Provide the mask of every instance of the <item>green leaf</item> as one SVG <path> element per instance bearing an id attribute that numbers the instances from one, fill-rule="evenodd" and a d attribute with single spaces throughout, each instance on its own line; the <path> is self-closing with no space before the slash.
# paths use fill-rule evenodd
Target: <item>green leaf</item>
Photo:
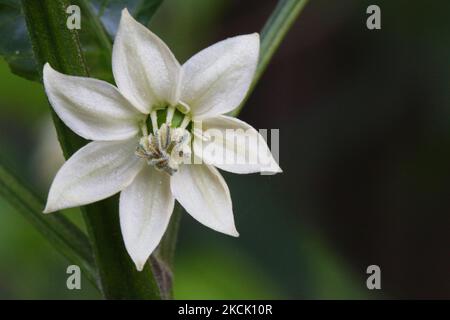
<path id="1" fill-rule="evenodd" d="M 32 80 L 37 80 L 39 77 L 27 31 L 25 19 L 21 10 L 20 1 L 18 0 L 0 0 L 0 34 L 2 35 L 0 38 L 0 54 L 7 62 L 12 72 L 22 77 Z"/>
<path id="2" fill-rule="evenodd" d="M 135 0 L 136 4 L 130 11 L 137 20 L 143 24 L 147 26 L 148 26 L 150 21 L 154 14 L 161 4 L 162 4 L 163 0 L 139 0 L 141 1 L 136 1 Z"/>
<path id="3" fill-rule="evenodd" d="M 109 299 L 156 299 L 160 297 L 159 290 L 149 266 L 145 268 L 143 272 L 138 272 L 125 249 L 120 231 L 117 196 L 100 202 L 82 207 L 89 235 L 91 239 L 96 264 L 100 278 L 102 294 Z M 21 0 L 24 11 L 35 57 L 41 70 L 44 63 L 48 62 L 56 69 L 66 74 L 88 76 L 87 70 L 79 40 L 77 30 L 70 30 L 66 28 L 66 15 L 65 11 L 69 4 L 68 0 Z M 55 116 L 54 121 L 58 136 L 66 158 L 72 154 L 86 142 L 72 132 Z"/>
<path id="4" fill-rule="evenodd" d="M 79 34 L 82 50 L 85 56 L 90 74 L 96 78 L 112 82 L 111 61 L 112 40 L 116 33 L 120 19 L 121 10 L 127 8 L 134 17 L 146 26 L 151 18 L 161 4 L 163 0 L 95 0 L 91 1 L 85 0 L 75 0 L 70 3 L 80 6 L 82 27 Z M 7 61 L 12 72 L 27 79 L 37 81 L 39 80 L 39 71 L 36 64 L 26 26 L 25 18 L 21 9 L 20 0 L 0 0 L 0 34 L 0 54 Z M 69 16 L 64 12 L 64 17 Z"/>
<path id="5" fill-rule="evenodd" d="M 44 215 L 42 211 L 44 207 L 44 202 L 25 186 L 0 163 L 0 195 L 21 213 L 29 222 L 33 224 L 38 231 L 59 251 L 64 255 L 72 262 L 80 266 L 89 280 L 98 287 L 98 282 L 91 246 L 85 234 L 77 227 L 62 215 L 56 213 L 49 215 Z"/>
<path id="6" fill-rule="evenodd" d="M 309 0 L 280 0 L 275 9 L 267 21 L 261 32 L 261 42 L 259 62 L 257 68 L 253 82 L 249 91 L 247 94 L 247 99 L 250 95 L 259 81 L 271 60 L 290 28 L 304 8 L 308 1 Z M 232 115 L 237 116 L 245 104 L 246 100 L 245 99 L 239 107 L 232 112 Z"/>
<path id="7" fill-rule="evenodd" d="M 162 2 L 162 0 L 122 0 L 118 1 L 98 0 L 91 1 L 83 0 L 73 0 L 72 3 L 80 6 L 82 17 L 82 26 L 78 33 L 88 69 L 92 77 L 113 83 L 114 81 L 111 70 L 112 40 L 115 36 L 121 16 L 121 12 L 124 8 L 128 8 L 131 14 L 139 21 L 146 26 L 155 12 Z"/>
<path id="8" fill-rule="evenodd" d="M 152 17 L 164 0 L 93 0 L 91 3 L 97 16 L 100 17 L 107 31 L 111 38 L 114 38 L 117 31 L 121 15 L 121 11 L 125 8 L 127 8 L 131 15 L 135 17 L 140 22 L 147 27 Z"/>

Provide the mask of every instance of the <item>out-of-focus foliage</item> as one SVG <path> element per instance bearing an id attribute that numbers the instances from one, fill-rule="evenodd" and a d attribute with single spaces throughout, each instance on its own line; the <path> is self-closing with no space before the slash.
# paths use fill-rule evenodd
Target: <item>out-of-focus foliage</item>
<path id="1" fill-rule="evenodd" d="M 148 26 L 150 20 L 163 1 L 164 0 L 94 0 L 90 2 L 94 8 L 98 18 L 99 16 L 111 38 L 114 38 L 117 31 L 118 25 L 120 18 L 121 12 L 125 7 L 141 24 Z"/>
<path id="2" fill-rule="evenodd" d="M 151 18 L 163 1 L 164 0 L 121 0 L 117 1 L 99 0 L 90 1 L 82 0 L 76 0 L 72 3 L 79 5 L 81 9 L 82 21 L 81 29 L 79 32 L 82 47 L 91 76 L 110 82 L 114 81 L 111 70 L 111 60 L 112 40 L 116 34 L 122 10 L 126 7 L 135 18 L 145 25 L 149 24 Z"/>
<path id="3" fill-rule="evenodd" d="M 2 199 L 0 199 L 0 242 L 0 299 L 10 299 L 14 298 L 25 299 L 65 299 L 100 298 L 97 292 L 86 278 L 82 277 L 82 290 L 69 291 L 66 287 L 66 281 L 67 277 L 66 270 L 70 264 L 46 241 L 42 237 L 36 230 Z"/>
<path id="4" fill-rule="evenodd" d="M 11 69 L 11 71 L 18 75 L 31 80 L 37 80 L 38 76 L 31 46 L 28 35 L 25 19 L 21 10 L 20 1 L 18 0 L 0 0 L 0 34 L 2 35 L 0 38 L 0 54 L 8 63 Z"/>
<path id="5" fill-rule="evenodd" d="M 227 246 L 222 245 L 218 245 L 214 248 L 204 245 L 198 247 L 197 250 L 179 254 L 178 263 L 175 272 L 175 298 L 180 299 L 278 299 L 285 298 L 282 290 L 264 270 L 264 268 L 251 258 L 238 250 L 233 250 Z"/>

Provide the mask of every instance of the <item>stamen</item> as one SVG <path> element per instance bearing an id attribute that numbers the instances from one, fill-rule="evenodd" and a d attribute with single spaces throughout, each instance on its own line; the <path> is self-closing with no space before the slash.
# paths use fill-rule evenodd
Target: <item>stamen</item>
<path id="1" fill-rule="evenodd" d="M 164 147 L 166 150 L 171 141 L 171 129 L 167 127 L 166 128 L 166 139 Z"/>
<path id="2" fill-rule="evenodd" d="M 157 150 L 161 150 L 162 151 L 163 149 L 161 144 L 160 131 L 161 130 L 156 130 L 155 134 L 154 135 L 155 145 L 156 143 L 155 147 Z"/>
<path id="3" fill-rule="evenodd" d="M 155 133 L 141 138 L 135 153 L 139 157 L 147 161 L 149 165 L 153 166 L 157 169 L 165 172 L 170 175 L 172 175 L 178 171 L 179 165 L 181 165 L 186 157 L 190 157 L 191 153 L 190 146 L 190 134 L 187 130 L 180 128 L 172 128 L 165 123 L 160 128 L 155 130 Z M 154 117 L 151 113 L 151 118 L 154 119 Z"/>
<path id="4" fill-rule="evenodd" d="M 180 126 L 181 129 L 186 129 L 186 128 L 189 124 L 191 120 L 191 117 L 187 115 L 185 115 L 182 122 Z"/>
<path id="5" fill-rule="evenodd" d="M 149 156 L 152 158 L 159 157 L 160 155 L 160 151 L 156 148 L 155 147 L 153 143 L 153 141 L 151 144 L 147 144 L 147 149 L 149 153 Z"/>
<path id="6" fill-rule="evenodd" d="M 186 129 L 192 121 L 191 115 L 185 114 L 180 126 L 172 127 L 172 123 L 177 107 L 169 106 L 166 111 L 166 121 L 159 128 L 158 123 L 157 112 L 155 109 L 149 114 L 153 133 L 149 133 L 148 122 L 148 118 L 142 123 L 140 123 L 142 134 L 135 152 L 136 156 L 146 161 L 148 165 L 152 166 L 156 169 L 171 175 L 175 174 L 178 170 L 180 165 L 191 158 L 191 143 L 190 145 L 191 134 Z"/>
<path id="7" fill-rule="evenodd" d="M 156 134 L 158 130 L 157 115 L 156 111 L 155 110 L 151 112 L 150 115 L 153 131 L 154 134 Z"/>
<path id="8" fill-rule="evenodd" d="M 171 126 L 172 121 L 175 110 L 175 107 L 171 106 L 169 106 L 167 111 L 166 122 L 167 125 Z"/>
<path id="9" fill-rule="evenodd" d="M 148 131 L 146 123 L 146 121 L 143 121 L 141 124 L 141 128 L 142 136 L 144 137 L 148 136 Z"/>

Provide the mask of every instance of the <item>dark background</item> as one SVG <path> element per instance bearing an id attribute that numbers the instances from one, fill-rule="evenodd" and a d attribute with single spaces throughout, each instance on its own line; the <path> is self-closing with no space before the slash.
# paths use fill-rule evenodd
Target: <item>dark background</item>
<path id="1" fill-rule="evenodd" d="M 450 1 L 407 1 L 311 0 L 287 36 L 240 116 L 256 128 L 280 128 L 280 164 L 285 172 L 275 176 L 241 176 L 225 174 L 233 198 L 236 223 L 242 237 L 235 239 L 213 232 L 197 223 L 187 214 L 183 216 L 176 263 L 176 298 L 331 298 L 346 299 L 369 298 L 450 298 L 450 90 L 450 34 Z M 0 154 L 21 175 L 45 195 L 55 171 L 60 163 L 59 152 L 47 118 L 49 113 L 42 87 L 12 75 L 3 61 L 0 65 Z M 0 298 L 99 298 L 86 280 L 81 291 L 68 291 L 65 286 L 67 262 L 48 244 L 4 200 L 0 200 Z M 227 37 L 260 30 L 276 4 L 274 0 L 166 0 L 150 26 L 173 50 L 181 62 L 204 47 Z M 372 264 L 380 265 L 382 290 L 369 291 L 366 287 L 366 267 Z M 366 9 L 371 3 L 381 6 L 382 30 L 368 30 Z M 66 215 L 80 223 L 79 212 L 73 210 Z"/>

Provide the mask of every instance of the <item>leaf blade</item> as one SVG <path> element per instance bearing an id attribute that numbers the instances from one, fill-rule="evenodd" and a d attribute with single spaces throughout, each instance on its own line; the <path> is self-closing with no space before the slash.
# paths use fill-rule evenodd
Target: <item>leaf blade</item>
<path id="1" fill-rule="evenodd" d="M 50 215 L 46 215 L 42 214 L 42 209 L 44 205 L 43 201 L 38 197 L 17 178 L 7 170 L 5 166 L 0 163 L 0 195 L 14 207 L 59 251 L 71 261 L 80 266 L 88 278 L 94 285 L 98 286 L 98 278 L 96 274 L 93 256 L 92 255 L 92 249 L 86 235 L 76 226 L 63 216 L 57 213 Z"/>
<path id="2" fill-rule="evenodd" d="M 11 71 L 15 74 L 30 80 L 38 80 L 39 76 L 29 40 L 25 20 L 19 2 L 12 0 L 0 0 L 0 34 L 3 34 L 0 38 L 0 54 L 8 64 Z"/>
<path id="3" fill-rule="evenodd" d="M 111 38 L 114 38 L 118 27 L 121 15 L 121 11 L 125 8 L 127 8 L 131 15 L 135 17 L 137 21 L 146 26 L 148 26 L 151 19 L 164 0 L 93 0 L 91 3 L 94 9 L 94 11 L 101 20 Z"/>

